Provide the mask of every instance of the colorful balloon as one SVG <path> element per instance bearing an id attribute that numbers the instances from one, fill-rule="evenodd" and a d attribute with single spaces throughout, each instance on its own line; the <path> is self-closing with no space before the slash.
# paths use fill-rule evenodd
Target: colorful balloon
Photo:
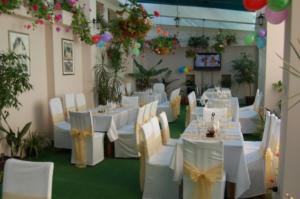
<path id="1" fill-rule="evenodd" d="M 244 38 L 244 42 L 246 45 L 250 45 L 254 44 L 256 37 L 256 33 L 254 32 L 249 34 Z"/>
<path id="2" fill-rule="evenodd" d="M 96 34 L 91 37 L 93 38 L 91 38 L 93 43 L 96 44 L 101 40 L 101 35 L 97 34 Z"/>
<path id="3" fill-rule="evenodd" d="M 268 3 L 268 7 L 273 11 L 282 11 L 286 9 L 290 6 L 291 2 L 291 0 L 269 0 Z"/>
<path id="4" fill-rule="evenodd" d="M 102 36 L 102 40 L 106 42 L 110 42 L 108 41 L 112 40 L 113 37 L 112 36 L 109 32 L 105 32 Z"/>
<path id="5" fill-rule="evenodd" d="M 95 45 L 99 48 L 104 48 L 106 44 L 106 42 L 102 41 L 99 42 Z"/>
<path id="6" fill-rule="evenodd" d="M 265 38 L 267 34 L 267 30 L 265 28 L 261 28 L 258 32 L 259 37 L 264 38 Z"/>
<path id="7" fill-rule="evenodd" d="M 267 47 L 266 46 L 266 39 L 265 38 L 257 37 L 256 42 L 256 46 L 260 49 Z"/>
<path id="8" fill-rule="evenodd" d="M 278 24 L 282 23 L 285 19 L 286 20 L 289 14 L 289 11 L 287 9 L 282 11 L 276 12 L 272 11 L 268 6 L 265 11 L 265 16 L 267 21 L 273 24 Z"/>
<path id="9" fill-rule="evenodd" d="M 184 72 L 185 74 L 189 73 L 189 71 L 188 67 L 184 67 Z"/>
<path id="10" fill-rule="evenodd" d="M 260 9 L 267 5 L 267 0 L 243 0 L 243 2 L 245 9 L 246 9 L 250 11 L 255 11 Z"/>

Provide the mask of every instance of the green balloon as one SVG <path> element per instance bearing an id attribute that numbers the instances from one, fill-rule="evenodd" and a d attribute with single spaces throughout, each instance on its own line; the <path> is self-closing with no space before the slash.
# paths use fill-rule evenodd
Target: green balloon
<path id="1" fill-rule="evenodd" d="M 244 38 L 244 42 L 246 45 L 250 45 L 254 44 L 254 43 L 256 39 L 256 33 L 254 32 L 249 34 Z"/>
<path id="2" fill-rule="evenodd" d="M 292 0 L 269 0 L 268 2 L 268 6 L 271 10 L 276 12 L 281 11 L 287 9 L 290 5 Z"/>

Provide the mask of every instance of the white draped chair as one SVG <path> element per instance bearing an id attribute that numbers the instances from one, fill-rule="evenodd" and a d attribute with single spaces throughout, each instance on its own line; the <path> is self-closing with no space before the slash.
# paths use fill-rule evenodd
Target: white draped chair
<path id="1" fill-rule="evenodd" d="M 151 117 L 151 108 L 152 104 L 150 103 L 149 103 L 145 105 L 145 110 L 143 118 L 144 116 L 144 122 L 150 121 L 149 120 Z"/>
<path id="2" fill-rule="evenodd" d="M 10 159 L 6 161 L 4 169 L 4 174 L 2 190 L 2 198 L 5 199 L 25 199 L 29 198 L 36 199 L 52 199 L 52 184 L 54 164 L 51 162 L 32 162 L 13 159 Z"/>
<path id="3" fill-rule="evenodd" d="M 158 101 L 155 101 L 151 103 L 151 109 L 150 113 L 151 117 L 155 117 L 157 114 Z"/>
<path id="4" fill-rule="evenodd" d="M 144 121 L 144 118 L 145 106 L 138 108 L 138 111 L 137 118 L 135 123 L 129 124 L 118 129 L 118 139 L 114 142 L 115 156 L 115 157 L 120 158 L 126 158 L 139 157 L 139 144 L 141 135 L 140 134 L 140 130 L 142 125 Z"/>
<path id="5" fill-rule="evenodd" d="M 243 194 L 241 198 L 247 198 L 265 194 L 266 190 L 266 186 L 268 183 L 266 180 L 267 176 L 266 165 L 266 155 L 267 147 L 269 144 L 270 137 L 272 133 L 276 127 L 276 121 L 277 119 L 275 115 L 268 112 L 266 114 L 266 120 L 264 128 L 264 132 L 263 137 L 261 142 L 245 142 L 245 158 L 247 162 L 248 168 L 251 184 L 250 188 Z"/>
<path id="6" fill-rule="evenodd" d="M 170 138 L 170 132 L 167 116 L 165 112 L 163 112 L 159 114 L 160 123 L 161 125 L 162 137 L 162 141 L 164 145 L 171 146 L 176 146 L 177 140 L 179 139 Z"/>
<path id="7" fill-rule="evenodd" d="M 223 199 L 224 197 L 225 185 L 226 177 L 223 167 L 224 148 L 222 142 L 218 141 L 196 142 L 192 142 L 184 139 L 183 142 L 184 173 L 183 178 L 183 199 L 199 198 L 208 199 Z"/>
<path id="8" fill-rule="evenodd" d="M 77 111 L 76 107 L 75 96 L 73 93 L 68 93 L 70 94 L 65 94 L 64 97 L 65 106 L 67 118 L 69 119 L 69 112 L 71 111 L 75 112 L 73 111 Z"/>
<path id="9" fill-rule="evenodd" d="M 198 117 L 203 115 L 203 107 L 199 107 L 197 106 L 197 102 L 196 95 L 194 91 L 193 91 L 188 95 L 188 99 L 189 105 L 187 108 L 186 113 L 186 125 L 185 123 L 186 127 L 190 122 Z"/>
<path id="10" fill-rule="evenodd" d="M 81 112 L 86 111 L 87 111 L 87 107 L 85 95 L 82 93 L 78 93 L 80 94 L 76 94 L 75 97 L 77 111 Z"/>
<path id="11" fill-rule="evenodd" d="M 243 134 L 249 134 L 256 133 L 257 131 L 257 126 L 259 122 L 259 113 L 260 105 L 262 98 L 262 94 L 261 94 L 258 89 L 257 91 L 254 104 L 250 106 L 240 108 L 239 113 L 239 118 L 241 125 Z"/>
<path id="12" fill-rule="evenodd" d="M 159 114 L 162 112 L 166 112 L 167 116 L 169 122 L 172 122 L 176 120 L 180 112 L 180 88 L 179 88 L 172 91 L 170 96 L 170 100 L 166 102 L 158 104 L 158 109 L 157 114 Z"/>
<path id="13" fill-rule="evenodd" d="M 83 167 L 87 165 L 93 166 L 104 160 L 104 133 L 94 132 L 93 120 L 91 112 L 70 112 L 71 133 L 72 139 L 72 150 L 71 163 L 75 164 L 80 167 Z"/>
<path id="14" fill-rule="evenodd" d="M 67 149 L 72 149 L 70 132 L 71 126 L 70 128 L 70 123 L 65 120 L 65 117 L 61 100 L 57 97 L 50 100 L 49 105 L 53 123 L 53 129 L 54 147 L 56 148 Z"/>
<path id="15" fill-rule="evenodd" d="M 214 121 L 224 121 L 224 122 L 228 121 L 228 119 L 227 108 L 210 108 L 204 107 L 203 110 L 203 120 L 207 122 L 213 121 L 211 120 L 214 119 Z"/>
<path id="16" fill-rule="evenodd" d="M 122 96 L 121 102 L 122 106 L 127 107 L 139 107 L 139 97 L 137 96 Z"/>
<path id="17" fill-rule="evenodd" d="M 144 186 L 143 199 L 179 199 L 179 186 L 173 179 L 173 171 L 169 167 L 173 152 L 174 147 L 168 147 L 162 145 L 160 132 L 158 132 L 159 128 L 159 124 L 158 120 L 156 116 L 142 126 L 143 137 L 143 143 L 145 154 L 145 175 Z"/>
<path id="18" fill-rule="evenodd" d="M 154 84 L 153 85 L 153 91 L 154 93 L 158 93 L 161 94 L 161 98 L 162 96 L 161 102 L 166 102 L 167 100 L 167 95 L 165 91 L 165 85 L 162 83 L 156 83 Z"/>

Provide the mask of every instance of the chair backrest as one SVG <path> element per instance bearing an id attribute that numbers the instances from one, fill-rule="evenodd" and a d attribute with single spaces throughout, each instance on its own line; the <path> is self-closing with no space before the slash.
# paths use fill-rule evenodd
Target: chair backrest
<path id="1" fill-rule="evenodd" d="M 153 86 L 153 92 L 161 93 L 165 91 L 165 85 L 162 83 L 155 83 Z"/>
<path id="2" fill-rule="evenodd" d="M 144 122 L 146 122 L 150 119 L 151 115 L 151 103 L 149 103 L 145 105 L 144 120 Z"/>
<path id="3" fill-rule="evenodd" d="M 224 149 L 223 144 L 222 142 L 217 140 L 211 141 L 201 141 L 193 142 L 183 139 L 183 155 L 184 161 L 185 161 L 201 170 L 206 170 L 214 167 L 219 165 L 223 165 Z"/>
<path id="4" fill-rule="evenodd" d="M 170 102 L 176 99 L 176 98 L 180 93 L 180 88 L 173 90 L 170 95 Z"/>
<path id="5" fill-rule="evenodd" d="M 261 145 L 261 149 L 264 153 L 266 151 L 269 139 L 270 132 L 271 118 L 271 114 L 268 110 L 266 113 L 265 120 L 265 122 L 263 134 Z"/>
<path id="6" fill-rule="evenodd" d="M 132 93 L 132 84 L 128 82 L 129 83 L 126 83 L 125 87 L 126 85 L 125 89 L 128 95 L 131 95 Z"/>
<path id="7" fill-rule="evenodd" d="M 2 199 L 11 198 L 38 198 L 51 199 L 52 195 L 52 186 L 53 172 L 54 164 L 51 162 L 35 162 L 25 161 L 13 159 L 8 159 L 5 164 L 3 183 L 3 192 Z"/>
<path id="8" fill-rule="evenodd" d="M 141 137 L 141 128 L 144 122 L 144 118 L 145 106 L 143 106 L 139 108 L 138 111 L 137 117 L 136 120 L 136 126 L 135 128 L 136 142 L 138 146 L 140 142 L 143 137 L 142 135 Z"/>
<path id="9" fill-rule="evenodd" d="M 132 107 L 138 107 L 139 105 L 139 97 L 137 96 L 122 96 L 122 98 L 121 102 L 122 106 L 127 107 L 131 106 Z"/>
<path id="10" fill-rule="evenodd" d="M 92 116 L 91 112 L 72 112 L 71 110 L 70 115 L 70 119 L 71 129 L 76 129 L 80 131 L 85 131 L 87 130 L 93 132 L 93 123 Z"/>
<path id="11" fill-rule="evenodd" d="M 253 106 L 253 109 L 257 112 L 259 112 L 260 107 L 263 95 L 261 92 L 260 94 L 258 89 L 257 92 Z"/>
<path id="12" fill-rule="evenodd" d="M 87 110 L 87 107 L 85 95 L 83 93 L 79 93 L 78 95 L 77 93 L 75 97 L 77 110 L 78 111 L 82 112 Z"/>
<path id="13" fill-rule="evenodd" d="M 68 118 L 69 116 L 69 112 L 72 111 L 76 111 L 76 108 L 75 95 L 72 93 L 68 94 L 65 94 L 64 96 L 65 106 L 67 113 Z"/>
<path id="14" fill-rule="evenodd" d="M 143 137 L 145 157 L 146 161 L 147 160 L 153 155 L 156 153 L 155 144 L 155 140 L 153 130 L 153 126 L 150 121 L 146 123 L 142 126 Z"/>
<path id="15" fill-rule="evenodd" d="M 167 144 L 169 139 L 170 139 L 170 132 L 167 116 L 165 112 L 161 112 L 159 116 L 161 126 L 162 130 L 162 141 L 165 146 Z"/>
<path id="16" fill-rule="evenodd" d="M 197 106 L 196 95 L 194 91 L 192 91 L 188 96 L 188 98 L 189 106 L 191 110 L 195 110 L 193 109 Z"/>
<path id="17" fill-rule="evenodd" d="M 157 100 L 151 103 L 151 115 L 150 113 L 151 117 L 152 117 L 156 116 L 157 112 L 158 102 Z"/>
<path id="18" fill-rule="evenodd" d="M 50 99 L 49 106 L 50 106 L 50 110 L 53 122 L 55 124 L 65 121 L 65 119 L 62 103 L 60 98 L 57 97 L 55 98 Z"/>
<path id="19" fill-rule="evenodd" d="M 155 141 L 155 147 L 156 151 L 159 151 L 163 144 L 162 143 L 162 136 L 160 127 L 158 118 L 156 117 L 152 117 L 150 121 L 151 125 L 152 123 L 154 137 Z"/>
<path id="20" fill-rule="evenodd" d="M 270 135 L 269 139 L 268 148 L 270 148 L 273 153 L 274 154 L 278 152 L 279 148 L 280 132 L 281 124 L 281 120 L 278 118 L 273 114 L 272 114 L 271 118 Z"/>
<path id="21" fill-rule="evenodd" d="M 212 120 L 212 116 L 214 115 L 214 121 L 226 121 L 227 115 L 227 108 L 210 108 L 204 107 L 203 112 L 203 117 L 204 121 L 208 121 L 208 122 Z"/>

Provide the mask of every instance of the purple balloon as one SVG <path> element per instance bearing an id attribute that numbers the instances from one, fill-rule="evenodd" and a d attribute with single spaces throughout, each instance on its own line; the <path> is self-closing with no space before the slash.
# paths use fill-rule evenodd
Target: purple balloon
<path id="1" fill-rule="evenodd" d="M 110 33 L 106 32 L 102 35 L 101 40 L 105 41 L 103 42 L 108 42 L 112 39 L 112 35 Z"/>
<path id="2" fill-rule="evenodd" d="M 273 24 L 279 24 L 283 22 L 285 20 L 286 20 L 289 14 L 288 9 L 286 9 L 282 11 L 276 12 L 272 11 L 268 6 L 265 11 L 265 16 L 268 22 L 269 22 Z"/>
<path id="3" fill-rule="evenodd" d="M 258 33 L 259 37 L 264 38 L 266 37 L 267 33 L 266 29 L 265 28 L 261 28 Z"/>

